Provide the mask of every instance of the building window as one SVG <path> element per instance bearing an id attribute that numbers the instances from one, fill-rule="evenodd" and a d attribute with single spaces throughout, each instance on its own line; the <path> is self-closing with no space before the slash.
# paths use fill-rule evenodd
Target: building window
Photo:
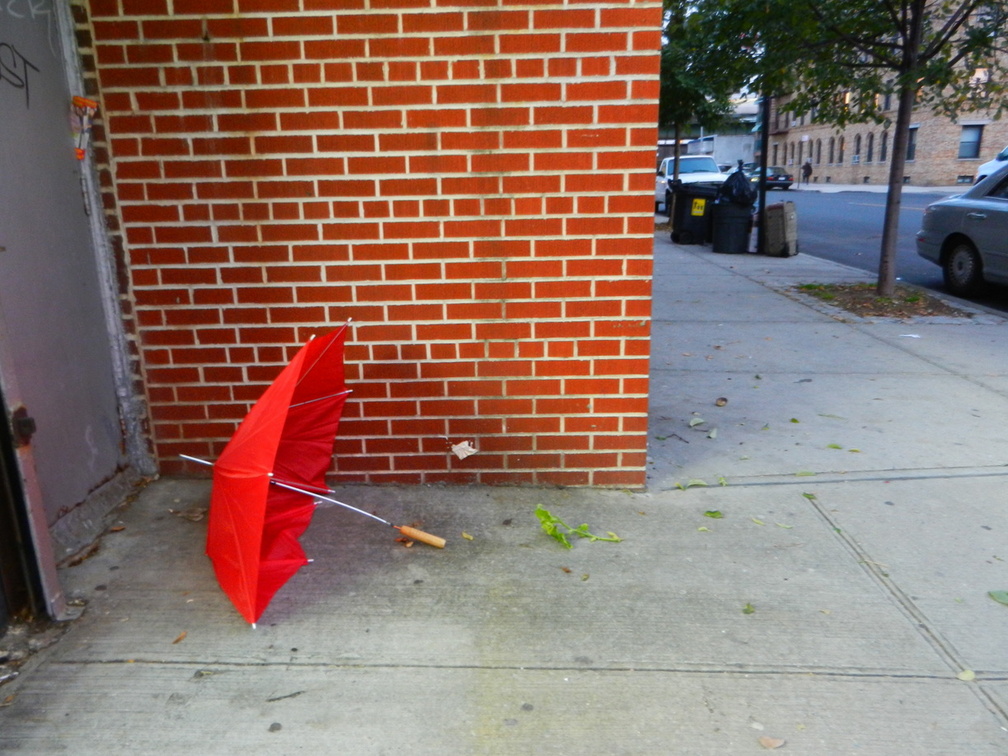
<path id="1" fill-rule="evenodd" d="M 838 150 L 837 163 L 842 165 L 844 161 L 844 156 L 845 140 L 843 136 L 841 136 L 838 141 Z"/>
<path id="2" fill-rule="evenodd" d="M 888 131 L 884 131 L 881 137 L 880 144 L 879 157 L 879 161 L 884 163 L 887 159 L 888 143 Z"/>
<path id="3" fill-rule="evenodd" d="M 778 158 L 779 150 L 779 144 L 775 143 L 772 150 L 773 154 L 772 164 L 776 164 L 779 162 Z"/>
<path id="4" fill-rule="evenodd" d="M 834 164 L 835 154 L 835 138 L 831 137 L 829 141 L 829 145 L 828 164 Z"/>
<path id="5" fill-rule="evenodd" d="M 869 133 L 866 140 L 866 163 L 873 163 L 874 151 L 874 133 Z"/>
<path id="6" fill-rule="evenodd" d="M 821 165 L 822 153 L 822 144 L 821 139 L 816 139 L 815 156 L 815 161 L 817 165 Z"/>
<path id="7" fill-rule="evenodd" d="M 911 162 L 915 160 L 915 156 L 917 143 L 917 138 L 918 126 L 913 126 L 909 128 L 906 157 L 906 161 Z"/>
<path id="8" fill-rule="evenodd" d="M 856 164 L 860 163 L 861 155 L 862 139 L 860 133 L 854 137 L 854 153 L 852 157 L 852 164 Z"/>
<path id="9" fill-rule="evenodd" d="M 960 137 L 958 159 L 979 159 L 983 129 L 983 125 L 963 125 Z"/>

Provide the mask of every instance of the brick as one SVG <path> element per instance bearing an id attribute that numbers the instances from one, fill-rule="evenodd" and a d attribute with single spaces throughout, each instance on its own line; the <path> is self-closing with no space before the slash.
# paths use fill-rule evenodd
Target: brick
<path id="1" fill-rule="evenodd" d="M 532 34 L 514 33 L 500 36 L 500 49 L 502 54 L 517 55 L 523 55 L 532 54 L 543 55 L 561 52 L 562 43 L 560 34 L 548 34 L 540 33 Z"/>
<path id="2" fill-rule="evenodd" d="M 349 14 L 337 16 L 336 30 L 339 35 L 391 35 L 399 33 L 399 16 L 395 14 L 368 13 L 364 14 Z"/>
<path id="3" fill-rule="evenodd" d="M 272 19 L 270 24 L 272 36 L 331 36 L 334 31 L 333 20 L 332 16 L 312 16 L 300 14 L 296 16 L 288 17 L 281 16 Z M 244 36 L 254 36 L 252 35 L 240 35 Z M 341 20 L 346 17 L 339 17 Z"/>
<path id="4" fill-rule="evenodd" d="M 473 33 L 459 37 L 433 38 L 433 54 L 437 56 L 487 56 L 494 55 L 496 42 L 495 37 L 489 34 L 483 35 Z"/>

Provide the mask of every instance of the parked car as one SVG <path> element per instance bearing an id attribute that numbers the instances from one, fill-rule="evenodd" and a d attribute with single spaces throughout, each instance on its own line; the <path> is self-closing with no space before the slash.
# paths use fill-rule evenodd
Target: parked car
<path id="1" fill-rule="evenodd" d="M 766 185 L 767 189 L 778 188 L 785 190 L 789 189 L 794 183 L 794 176 L 783 167 L 775 166 L 767 166 L 767 172 Z M 756 167 L 748 173 L 752 182 L 758 184 L 760 175 L 759 168 Z"/>
<path id="2" fill-rule="evenodd" d="M 978 167 L 976 178 L 974 183 L 977 183 L 996 171 L 1001 167 L 1008 163 L 1008 147 L 1006 147 L 992 160 Z"/>
<path id="3" fill-rule="evenodd" d="M 679 157 L 679 181 L 684 184 L 693 184 L 706 185 L 715 187 L 720 185 L 727 178 L 727 174 L 721 172 L 713 158 L 706 155 L 687 155 Z M 655 213 L 659 212 L 660 206 L 664 204 L 667 211 L 671 204 L 671 188 L 670 184 L 673 178 L 675 157 L 664 158 L 659 166 L 656 176 L 655 195 Z"/>
<path id="4" fill-rule="evenodd" d="M 950 292 L 957 295 L 967 295 L 975 292 L 984 281 L 1008 285 L 1008 162 L 1004 162 L 999 169 L 979 182 L 963 194 L 949 197 L 928 206 L 924 213 L 921 230 L 916 235 L 917 252 L 920 256 L 941 266 L 945 283 Z"/>

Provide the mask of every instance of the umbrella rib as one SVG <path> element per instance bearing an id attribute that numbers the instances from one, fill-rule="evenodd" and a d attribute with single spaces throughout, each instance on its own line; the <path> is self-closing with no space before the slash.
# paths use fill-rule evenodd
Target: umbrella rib
<path id="1" fill-rule="evenodd" d="M 340 501 L 306 489 L 286 483 L 275 478 L 271 478 L 270 483 L 279 487 L 334 504 L 345 508 L 371 518 L 386 525 L 395 527 L 392 523 L 371 513 Z"/>
<path id="2" fill-rule="evenodd" d="M 299 385 L 304 379 L 314 368 L 323 357 L 329 349 L 335 345 L 337 338 L 331 338 L 329 342 L 317 356 L 314 362 L 304 370 L 296 385 Z M 345 331 L 352 321 L 348 320 L 346 324 L 342 327 L 338 333 Z M 312 335 L 312 340 L 315 338 Z"/>
<path id="3" fill-rule="evenodd" d="M 352 390 L 346 390 L 336 393 L 290 405 L 290 409 L 308 405 L 314 403 L 327 400 L 336 397 L 348 395 L 352 393 Z"/>

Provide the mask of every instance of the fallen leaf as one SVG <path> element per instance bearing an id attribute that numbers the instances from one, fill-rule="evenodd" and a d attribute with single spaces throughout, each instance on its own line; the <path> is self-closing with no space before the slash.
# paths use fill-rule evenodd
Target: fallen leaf
<path id="1" fill-rule="evenodd" d="M 714 428 L 710 430 L 711 431 L 707 434 L 707 438 L 712 439 L 716 439 L 717 435 L 717 428 Z"/>
<path id="2" fill-rule="evenodd" d="M 777 522 L 778 523 L 774 523 L 780 528 L 787 529 L 793 529 L 793 526 Z"/>
<path id="3" fill-rule="evenodd" d="M 187 631 L 182 631 L 176 638 L 172 643 L 173 645 L 181 643 L 187 636 Z"/>
<path id="4" fill-rule="evenodd" d="M 587 581 L 589 578 L 590 577 L 588 573 L 584 573 L 586 574 L 582 574 L 581 579 L 583 581 Z"/>
<path id="5" fill-rule="evenodd" d="M 700 532 L 711 532 L 709 528 L 701 526 L 696 529 Z"/>
<path id="6" fill-rule="evenodd" d="M 841 444 L 831 443 L 826 446 L 828 447 L 826 448 L 839 450 L 843 448 Z"/>
<path id="7" fill-rule="evenodd" d="M 16 698 L 16 694 L 9 695 L 0 702 L 0 707 L 5 707 L 9 706 L 14 702 Z"/>
<path id="8" fill-rule="evenodd" d="M 1008 605 L 1008 591 L 990 591 L 988 594 L 990 598 L 1004 605 Z"/>
<path id="9" fill-rule="evenodd" d="M 704 419 L 697 417 L 693 417 L 689 422 L 689 427 L 692 428 L 705 423 Z"/>
<path id="10" fill-rule="evenodd" d="M 751 516 L 751 520 L 756 524 L 760 526 L 764 526 L 765 522 L 757 518 Z"/>
<path id="11" fill-rule="evenodd" d="M 125 531 L 125 525 L 115 525 L 117 526 L 113 526 L 108 530 L 113 533 Z"/>
<path id="12" fill-rule="evenodd" d="M 722 512 L 718 510 L 709 510 L 704 513 L 704 516 L 714 519 L 723 519 L 724 516 Z"/>
<path id="13" fill-rule="evenodd" d="M 770 750 L 782 747 L 786 742 L 784 739 L 774 738 L 767 736 L 761 736 L 758 741 L 763 748 Z"/>
<path id="14" fill-rule="evenodd" d="M 410 548 L 415 544 L 412 540 L 405 537 L 399 537 L 394 540 L 398 543 L 402 543 L 405 548 Z"/>
<path id="15" fill-rule="evenodd" d="M 747 603 L 742 609 L 742 613 L 747 615 L 755 613 L 756 609 L 751 603 Z"/>
<path id="16" fill-rule="evenodd" d="M 715 404 L 716 406 L 721 407 L 725 406 L 728 402 L 728 399 L 725 397 L 720 397 L 716 399 Z"/>
<path id="17" fill-rule="evenodd" d="M 561 567 L 560 569 L 565 573 L 569 574 L 572 572 L 571 568 L 567 567 Z"/>
<path id="18" fill-rule="evenodd" d="M 957 675 L 957 678 L 962 681 L 970 682 L 976 680 L 976 675 L 974 671 L 968 669 L 964 670 Z"/>
<path id="19" fill-rule="evenodd" d="M 474 537 L 470 534 L 462 530 L 462 534 L 461 534 L 463 538 L 470 541 L 474 540 Z"/>
<path id="20" fill-rule="evenodd" d="M 707 487 L 708 485 L 704 480 L 700 479 L 690 479 L 685 485 L 679 482 L 676 483 L 676 487 L 680 490 L 685 490 L 689 488 L 696 487 Z"/>
<path id="21" fill-rule="evenodd" d="M 795 424 L 797 424 L 801 422 L 796 418 L 791 418 L 789 422 Z"/>

